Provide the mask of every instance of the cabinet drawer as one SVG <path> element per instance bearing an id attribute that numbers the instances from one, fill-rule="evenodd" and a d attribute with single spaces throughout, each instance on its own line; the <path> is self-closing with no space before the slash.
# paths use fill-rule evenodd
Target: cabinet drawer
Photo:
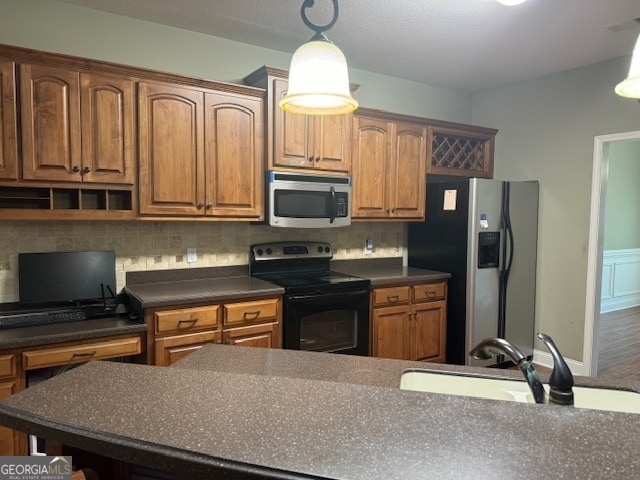
<path id="1" fill-rule="evenodd" d="M 441 300 L 445 298 L 446 290 L 446 283 L 442 282 L 441 283 L 414 285 L 414 296 L 413 301 L 418 302 L 430 301 L 435 300 Z"/>
<path id="2" fill-rule="evenodd" d="M 187 331 L 194 331 L 217 326 L 219 323 L 220 305 L 213 305 L 203 307 L 187 308 L 175 310 L 162 311 L 154 313 L 155 334 L 171 333 Z"/>
<path id="3" fill-rule="evenodd" d="M 398 287 L 381 288 L 373 290 L 373 306 L 401 304 L 408 303 L 410 296 L 410 286 L 402 286 Z"/>
<path id="4" fill-rule="evenodd" d="M 279 299 L 269 299 L 229 304 L 224 305 L 225 314 L 224 321 L 225 325 L 244 323 L 255 323 L 267 320 L 272 320 L 278 316 L 278 309 Z"/>
<path id="5" fill-rule="evenodd" d="M 12 377 L 16 375 L 16 360 L 15 355 L 0 355 L 0 378 Z"/>
<path id="6" fill-rule="evenodd" d="M 142 350 L 140 337 L 131 337 L 99 342 L 93 342 L 24 352 L 22 353 L 23 367 L 25 370 L 78 363 L 94 360 L 133 355 L 141 353 Z"/>

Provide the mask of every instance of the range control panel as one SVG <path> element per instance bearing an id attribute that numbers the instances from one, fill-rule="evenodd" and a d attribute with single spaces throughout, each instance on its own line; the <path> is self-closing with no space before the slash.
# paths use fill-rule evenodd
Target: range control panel
<path id="1" fill-rule="evenodd" d="M 310 259 L 331 259 L 334 255 L 330 244 L 323 242 L 275 242 L 252 245 L 250 248 L 251 261 L 256 262 L 274 260 L 307 258 Z"/>

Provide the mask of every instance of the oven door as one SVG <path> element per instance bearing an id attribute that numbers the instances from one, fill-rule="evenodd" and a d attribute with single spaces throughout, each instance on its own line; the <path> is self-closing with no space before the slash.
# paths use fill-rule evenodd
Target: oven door
<path id="1" fill-rule="evenodd" d="M 294 295 L 287 295 L 285 300 L 283 329 L 284 337 L 284 348 L 358 355 L 367 356 L 369 352 L 369 289 L 360 289 L 348 291 Z"/>

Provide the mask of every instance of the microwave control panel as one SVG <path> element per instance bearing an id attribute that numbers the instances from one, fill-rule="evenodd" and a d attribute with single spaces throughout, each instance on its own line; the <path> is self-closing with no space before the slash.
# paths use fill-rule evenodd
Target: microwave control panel
<path id="1" fill-rule="evenodd" d="M 336 217 L 347 217 L 349 213 L 348 198 L 348 193 L 339 193 L 339 192 L 335 194 L 336 200 Z"/>

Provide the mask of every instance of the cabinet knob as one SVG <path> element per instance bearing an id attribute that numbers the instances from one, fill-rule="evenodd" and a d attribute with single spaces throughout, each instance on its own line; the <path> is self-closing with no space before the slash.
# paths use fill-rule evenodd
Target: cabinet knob
<path id="1" fill-rule="evenodd" d="M 85 166 L 83 169 L 83 173 L 89 173 L 91 172 L 91 168 L 89 166 Z"/>
<path id="2" fill-rule="evenodd" d="M 75 164 L 72 168 L 72 170 L 75 174 L 76 173 L 80 171 L 80 167 L 76 165 Z"/>
<path id="3" fill-rule="evenodd" d="M 200 209 L 205 207 L 203 206 L 205 206 L 203 202 L 199 202 L 197 205 L 197 207 Z"/>
<path id="4" fill-rule="evenodd" d="M 207 203 L 205 207 L 207 209 L 211 209 L 213 205 L 211 204 L 213 203 Z"/>
<path id="5" fill-rule="evenodd" d="M 315 161 L 316 163 L 320 161 L 320 157 L 318 155 L 316 158 L 315 156 Z"/>
<path id="6" fill-rule="evenodd" d="M 386 208 L 386 212 L 389 213 L 390 212 L 390 208 Z"/>
<path id="7" fill-rule="evenodd" d="M 312 155 L 313 156 L 309 156 L 309 162 L 313 162 L 314 160 L 314 156 Z"/>

